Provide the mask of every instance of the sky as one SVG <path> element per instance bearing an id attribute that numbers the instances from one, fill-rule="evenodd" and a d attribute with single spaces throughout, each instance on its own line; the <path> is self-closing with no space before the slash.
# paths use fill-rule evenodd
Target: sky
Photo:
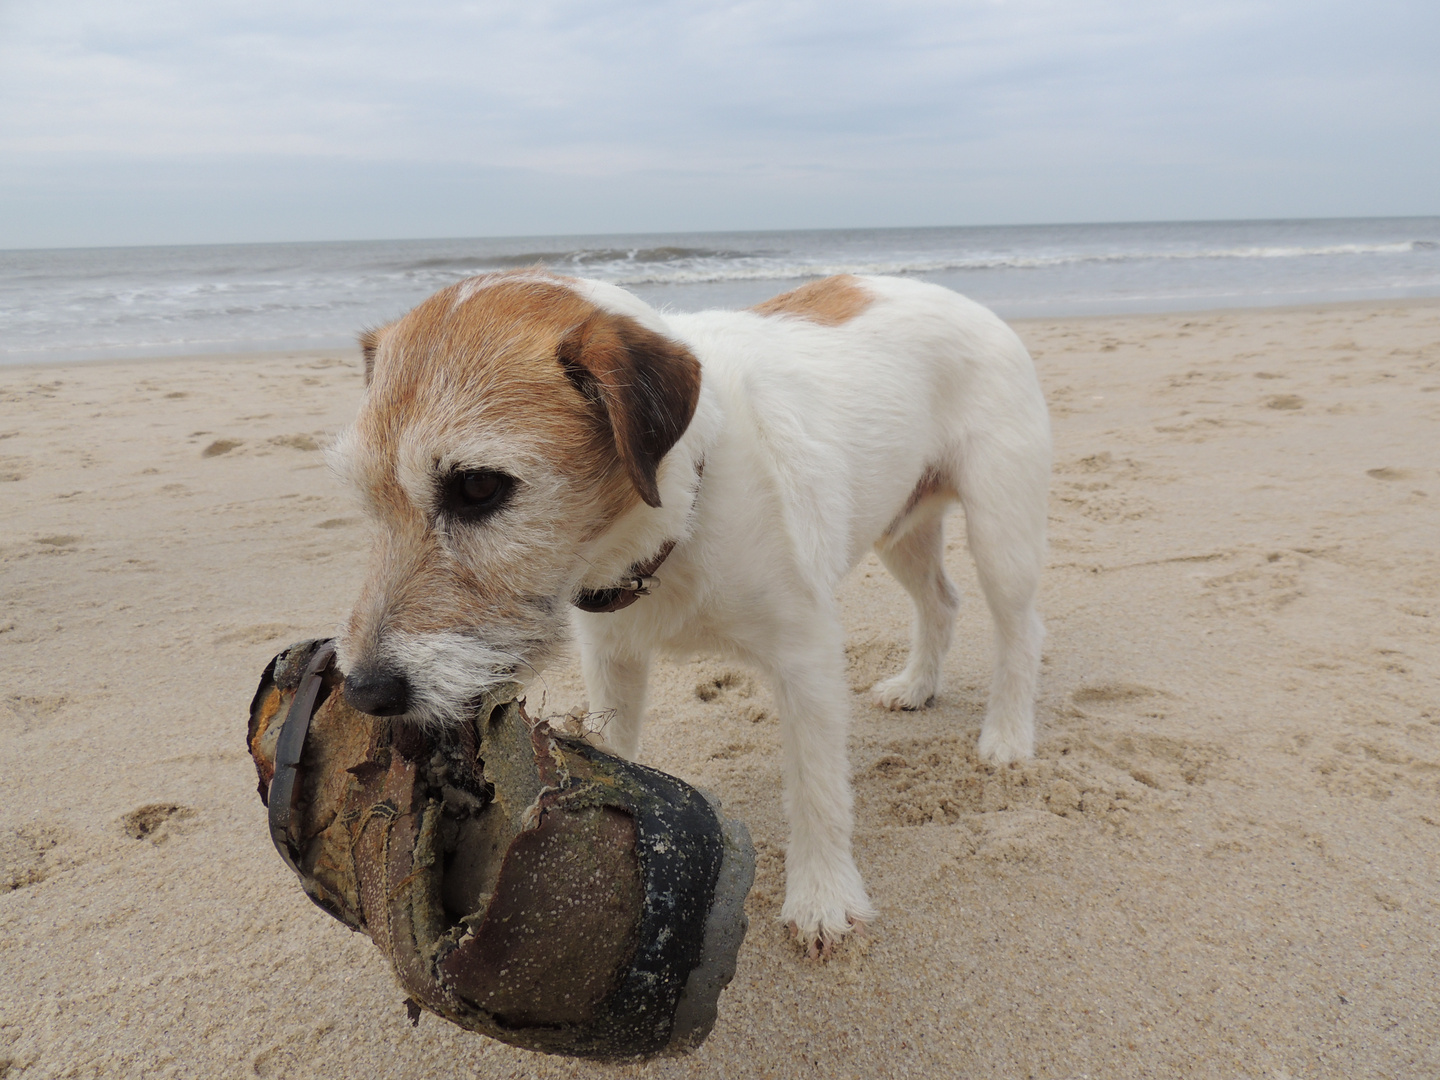
<path id="1" fill-rule="evenodd" d="M 1440 214 L 1440 5 L 1433 0 L 1104 0 L 743 0 L 528 0 L 518 3 L 406 0 L 0 0 L 0 248 L 724 230 Z"/>

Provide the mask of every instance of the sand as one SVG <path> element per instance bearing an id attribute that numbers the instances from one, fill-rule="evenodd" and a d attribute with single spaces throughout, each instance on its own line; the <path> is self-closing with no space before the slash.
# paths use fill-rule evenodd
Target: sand
<path id="1" fill-rule="evenodd" d="M 716 792 L 752 829 L 760 853 L 749 934 L 712 1038 L 691 1059 L 609 1069 L 518 1052 L 428 1017 L 413 1029 L 378 951 L 309 904 L 271 847 L 244 742 L 246 707 L 263 664 L 287 641 L 331 631 L 356 592 L 367 536 L 317 450 L 353 413 L 361 387 L 354 356 L 329 353 L 0 370 L 0 1041 L 0 1076 L 577 1077 L 1435 1077 L 1440 1070 L 1440 302 L 1021 322 L 1052 406 L 1057 445 L 1037 759 L 993 770 L 974 756 L 989 667 L 989 630 L 956 517 L 948 563 L 968 598 L 937 706 L 920 714 L 890 714 L 869 706 L 864 688 L 903 661 L 908 601 L 871 558 L 846 583 L 859 861 L 882 919 L 827 963 L 803 961 L 777 921 L 783 885 L 777 730 L 769 691 L 743 671 L 705 657 L 662 666 L 656 681 L 646 760 Z M 558 714 L 584 699 L 573 663 L 531 688 L 531 704 Z"/>

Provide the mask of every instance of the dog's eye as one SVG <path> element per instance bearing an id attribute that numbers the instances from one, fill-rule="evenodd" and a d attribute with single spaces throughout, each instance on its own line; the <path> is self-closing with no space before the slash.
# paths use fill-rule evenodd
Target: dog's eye
<path id="1" fill-rule="evenodd" d="M 515 480 L 507 474 L 492 470 L 474 470 L 452 473 L 445 485 L 443 503 L 444 511 L 457 517 L 469 520 L 479 520 L 492 514 L 502 506 L 513 488 Z"/>

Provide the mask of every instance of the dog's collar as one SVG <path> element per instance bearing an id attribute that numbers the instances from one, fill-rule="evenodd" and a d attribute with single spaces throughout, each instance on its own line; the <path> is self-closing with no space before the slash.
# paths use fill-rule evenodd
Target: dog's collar
<path id="1" fill-rule="evenodd" d="M 621 610 L 633 604 L 638 598 L 649 594 L 659 583 L 654 575 L 675 547 L 678 541 L 673 539 L 666 542 L 653 557 L 645 561 L 632 564 L 622 581 L 608 588 L 581 590 L 572 602 L 578 608 L 586 612 L 605 613 Z M 703 457 L 696 465 L 696 486 L 694 498 L 698 498 L 698 488 L 704 467 Z"/>
<path id="2" fill-rule="evenodd" d="M 604 613 L 620 610 L 632 604 L 641 596 L 648 595 L 658 582 L 654 575 L 676 545 L 676 540 L 666 542 L 650 560 L 632 565 L 624 580 L 609 588 L 582 590 L 573 601 L 574 605 L 585 612 Z"/>

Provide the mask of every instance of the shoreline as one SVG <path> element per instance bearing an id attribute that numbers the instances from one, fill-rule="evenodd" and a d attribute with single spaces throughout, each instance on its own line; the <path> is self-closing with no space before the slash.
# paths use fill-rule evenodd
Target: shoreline
<path id="1" fill-rule="evenodd" d="M 1373 307 L 1394 308 L 1426 308 L 1440 305 L 1440 295 L 1335 300 L 1259 306 L 1204 307 L 1054 315 L 1050 314 L 1009 316 L 997 311 L 1005 322 L 1015 325 L 1101 320 L 1162 319 L 1175 316 L 1231 315 L 1334 310 L 1359 310 Z M 6 361 L 0 355 L 0 372 L 73 366 L 112 365 L 130 363 L 241 361 L 283 355 L 302 360 L 340 352 L 358 356 L 358 346 L 353 340 L 327 347 L 257 349 L 242 346 L 232 350 L 225 349 L 171 354 L 165 352 L 120 356 L 94 356 L 76 359 Z M 807 279 L 793 279 L 785 282 L 776 282 L 774 292 L 782 292 Z"/>
<path id="2" fill-rule="evenodd" d="M 0 363 L 0 377 L 8 372 L 45 371 L 72 367 L 77 369 L 118 367 L 128 365 L 178 365 L 202 363 L 247 363 L 287 357 L 298 362 L 311 361 L 346 353 L 358 362 L 360 355 L 358 342 L 344 346 L 298 350 L 285 349 L 263 350 L 238 350 L 234 352 L 208 352 L 167 355 L 163 354 L 129 357 L 104 357 L 73 360 L 40 361 L 16 363 Z"/>

